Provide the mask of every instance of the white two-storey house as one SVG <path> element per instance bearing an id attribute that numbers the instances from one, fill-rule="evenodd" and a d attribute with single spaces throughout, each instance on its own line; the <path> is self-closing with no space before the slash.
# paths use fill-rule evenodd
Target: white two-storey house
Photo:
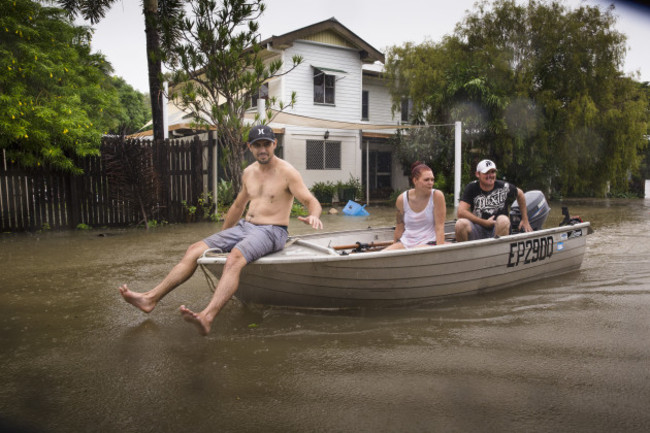
<path id="1" fill-rule="evenodd" d="M 297 102 L 272 119 L 271 125 L 279 138 L 281 156 L 297 168 L 302 174 L 308 186 L 319 181 L 348 181 L 351 175 L 370 187 L 370 198 L 385 198 L 395 189 L 403 190 L 409 186 L 400 163 L 394 157 L 388 139 L 396 132 L 393 127 L 402 124 L 402 113 L 392 114 L 390 94 L 382 75 L 384 55 L 333 18 L 327 20 L 278 36 L 273 36 L 261 42 L 265 48 L 264 57 L 269 60 L 281 59 L 286 68 L 290 68 L 293 55 L 300 55 L 304 61 L 289 73 L 270 80 L 260 92 L 260 98 L 273 97 L 286 102 L 290 100 L 292 92 L 297 92 Z"/>
<path id="2" fill-rule="evenodd" d="M 265 61 L 282 60 L 286 72 L 293 66 L 292 57 L 299 54 L 303 60 L 299 66 L 289 72 L 270 79 L 251 102 L 250 119 L 264 106 L 266 97 L 289 103 L 293 91 L 297 93 L 297 102 L 272 118 L 270 125 L 275 131 L 279 145 L 277 153 L 300 171 L 308 187 L 317 182 L 346 182 L 352 177 L 360 180 L 371 199 L 387 198 L 393 190 L 408 189 L 408 179 L 404 174 L 401 165 L 394 156 L 389 140 L 407 117 L 407 113 L 398 112 L 394 116 L 391 111 L 391 100 L 386 82 L 382 75 L 384 55 L 335 19 L 331 18 L 279 36 L 273 36 L 260 42 L 264 49 L 261 54 Z M 189 123 L 188 115 L 170 102 L 167 106 L 169 136 L 181 136 L 197 133 Z"/>

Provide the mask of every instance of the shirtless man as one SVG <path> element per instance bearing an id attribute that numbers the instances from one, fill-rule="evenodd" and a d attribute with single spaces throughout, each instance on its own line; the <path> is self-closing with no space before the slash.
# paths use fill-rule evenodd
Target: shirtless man
<path id="1" fill-rule="evenodd" d="M 205 309 L 197 314 L 182 304 L 179 311 L 185 320 L 194 324 L 202 335 L 208 335 L 215 317 L 237 290 L 241 271 L 245 265 L 265 255 L 283 249 L 288 236 L 287 229 L 294 197 L 307 207 L 309 216 L 297 218 L 315 229 L 322 229 L 320 217 L 322 209 L 318 201 L 307 188 L 298 171 L 288 163 L 273 155 L 278 143 L 271 128 L 265 125 L 258 125 L 251 129 L 247 146 L 257 161 L 246 168 L 242 176 L 242 188 L 227 213 L 221 231 L 190 246 L 182 259 L 158 285 L 148 292 L 141 293 L 130 291 L 125 283 L 119 289 L 124 300 L 148 314 L 162 298 L 188 279 L 197 268 L 197 260 L 208 248 L 218 248 L 229 253 L 222 274 L 211 300 Z M 242 215 L 250 201 L 248 211 L 242 220 Z"/>

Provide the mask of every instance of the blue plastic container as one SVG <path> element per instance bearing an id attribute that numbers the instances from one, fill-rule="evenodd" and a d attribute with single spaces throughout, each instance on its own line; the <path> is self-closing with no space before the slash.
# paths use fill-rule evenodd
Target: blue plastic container
<path id="1" fill-rule="evenodd" d="M 361 205 L 351 200 L 349 200 L 343 209 L 343 214 L 350 216 L 367 216 L 370 214 L 364 209 L 366 205 Z"/>

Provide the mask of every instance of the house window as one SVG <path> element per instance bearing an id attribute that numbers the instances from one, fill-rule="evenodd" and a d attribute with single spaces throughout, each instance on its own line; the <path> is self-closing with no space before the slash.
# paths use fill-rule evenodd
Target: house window
<path id="1" fill-rule="evenodd" d="M 407 123 L 410 121 L 410 118 L 412 114 L 412 110 L 413 104 L 411 99 L 405 98 L 403 98 L 401 104 L 401 121 Z"/>
<path id="2" fill-rule="evenodd" d="M 313 78 L 314 88 L 314 103 L 333 104 L 335 103 L 335 83 L 336 79 L 335 75 L 326 74 L 323 70 L 314 68 L 314 74 Z"/>
<path id="3" fill-rule="evenodd" d="M 341 167 L 341 142 L 335 141 L 311 140 L 306 141 L 306 168 L 311 170 L 340 169 Z"/>
<path id="4" fill-rule="evenodd" d="M 368 120 L 369 118 L 369 92 L 367 91 L 362 91 L 362 108 L 361 119 L 364 120 Z"/>
<path id="5" fill-rule="evenodd" d="M 251 106 L 252 108 L 256 108 L 258 104 L 258 100 L 260 99 L 267 100 L 269 95 L 269 92 L 268 83 L 264 83 L 259 89 L 258 93 L 256 94 L 251 95 Z"/>

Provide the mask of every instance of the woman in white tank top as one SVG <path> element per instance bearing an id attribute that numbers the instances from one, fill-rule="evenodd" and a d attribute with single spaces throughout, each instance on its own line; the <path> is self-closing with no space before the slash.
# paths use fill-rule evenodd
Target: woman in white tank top
<path id="1" fill-rule="evenodd" d="M 396 225 L 394 237 L 394 243 L 383 250 L 406 249 L 423 246 L 444 244 L 444 226 L 446 214 L 446 207 L 444 195 L 440 190 L 433 189 L 434 177 L 432 170 L 426 165 L 418 161 L 412 165 L 411 178 L 414 188 L 408 190 L 399 196 L 396 202 L 397 212 Z"/>

